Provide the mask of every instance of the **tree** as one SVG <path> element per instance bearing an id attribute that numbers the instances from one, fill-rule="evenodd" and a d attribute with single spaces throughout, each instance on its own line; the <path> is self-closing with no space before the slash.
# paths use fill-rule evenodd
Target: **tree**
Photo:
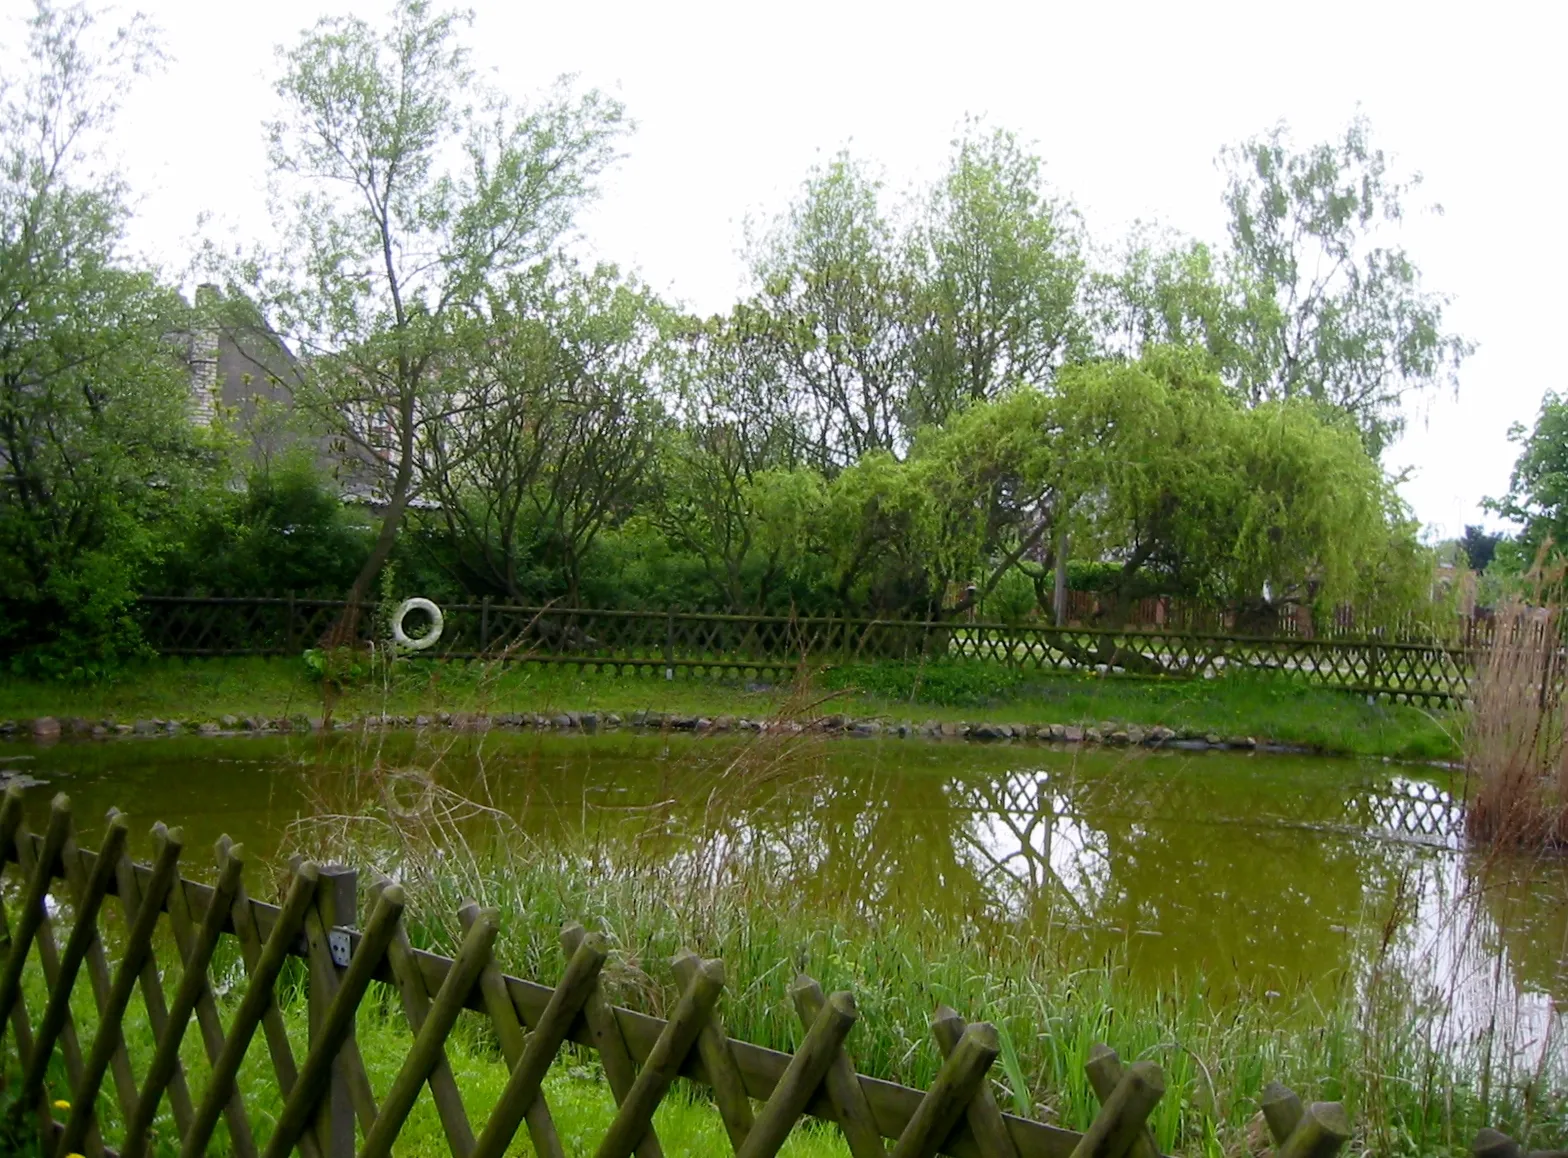
<path id="1" fill-rule="evenodd" d="M 349 591 L 349 630 L 357 607 L 392 550 L 405 512 L 420 482 L 415 473 L 420 441 L 471 404 L 453 348 L 473 318 L 485 318 L 491 295 L 510 276 L 539 260 L 565 231 L 609 160 L 624 123 L 622 106 L 595 92 L 574 98 L 563 84 L 533 108 L 518 108 L 476 80 L 458 37 L 469 15 L 437 11 L 423 0 L 399 0 L 388 27 L 379 31 L 357 17 L 324 18 L 285 53 L 277 89 L 286 111 L 268 130 L 287 256 L 264 289 L 275 322 L 308 357 L 299 401 L 319 414 L 369 475 L 384 511 L 380 535 Z"/>
<path id="2" fill-rule="evenodd" d="M 1568 542 L 1568 401 L 1556 392 L 1547 391 L 1532 429 L 1516 423 L 1509 430 L 1509 439 L 1522 447 L 1511 473 L 1508 492 L 1500 498 L 1487 498 L 1484 505 L 1504 518 L 1521 526 L 1516 554 L 1527 566 L 1548 543 L 1560 555 Z"/>
<path id="3" fill-rule="evenodd" d="M 846 153 L 810 173 L 800 196 L 761 247 L 752 264 L 760 288 L 756 306 L 775 359 L 804 415 L 811 460 L 822 470 L 835 473 L 872 449 L 894 450 L 900 444 L 910 389 L 910 286 L 892 228 L 879 209 L 879 185 Z"/>
<path id="4" fill-rule="evenodd" d="M 1459 543 L 1469 569 L 1478 574 L 1485 571 L 1495 554 L 1497 548 L 1503 537 L 1500 533 L 1487 533 L 1482 525 L 1466 525 Z"/>
<path id="5" fill-rule="evenodd" d="M 657 391 L 669 350 L 664 338 L 665 310 L 648 292 L 622 281 L 611 266 L 584 274 L 562 261 L 513 278 L 454 350 L 453 375 L 463 383 L 460 406 L 449 421 L 431 427 L 417 448 L 421 468 L 467 576 L 514 597 L 538 593 L 527 575 L 537 567 L 560 571 L 569 603 L 578 603 L 583 559 L 602 527 L 627 516 L 639 499 L 663 422 Z"/>
<path id="6" fill-rule="evenodd" d="M 1339 139 L 1296 152 L 1283 125 L 1222 152 L 1231 245 L 1229 276 L 1232 292 L 1249 321 L 1241 333 L 1249 350 L 1235 382 L 1249 402 L 1305 397 L 1352 417 L 1374 456 L 1402 429 L 1401 402 L 1407 392 L 1456 383 L 1457 370 L 1474 345 L 1443 328 L 1447 296 L 1424 290 L 1419 269 L 1403 248 L 1384 239 L 1400 223 L 1419 176 L 1403 181 L 1390 174 L 1386 155 L 1371 144 L 1369 123 L 1358 116 Z"/>
<path id="7" fill-rule="evenodd" d="M 1121 252 L 1118 267 L 1097 273 L 1090 280 L 1091 314 L 1102 352 L 1135 360 L 1147 350 L 1166 345 L 1204 352 L 1211 369 L 1232 385 L 1257 378 L 1249 335 L 1251 302 L 1230 283 L 1226 255 L 1203 243 L 1140 223 L 1136 226 Z"/>
<path id="8" fill-rule="evenodd" d="M 931 193 L 924 220 L 914 232 L 911 260 L 919 287 L 918 385 L 912 408 L 915 422 L 939 422 L 965 405 L 995 397 L 1010 385 L 1044 384 L 1073 351 L 1082 349 L 1088 335 L 1078 296 L 1084 270 L 1077 217 L 1071 206 L 1044 190 L 1039 158 L 1026 152 L 1013 134 L 1000 129 L 985 135 L 972 123 L 955 145 L 948 171 Z"/>
<path id="9" fill-rule="evenodd" d="M 143 575 L 161 553 L 185 503 L 209 477 L 218 455 L 191 423 L 188 373 L 171 335 L 190 328 L 184 305 L 153 273 L 129 265 L 121 251 L 127 215 L 123 184 L 116 173 L 95 171 L 94 161 L 132 78 L 158 58 L 149 28 L 139 19 L 105 38 L 94 15 L 82 5 L 60 8 L 42 0 L 30 23 L 25 65 L 0 86 L 0 486 L 0 637 L 13 648 L 33 648 L 34 661 L 59 674 L 99 674 L 138 638 L 127 611 Z"/>
<path id="10" fill-rule="evenodd" d="M 817 538 L 813 529 L 824 499 L 822 476 L 801 462 L 803 444 L 779 369 L 756 332 L 754 312 L 741 306 L 732 316 L 695 325 L 685 338 L 688 352 L 677 426 L 662 443 L 649 519 L 669 542 L 697 557 L 710 584 L 732 612 L 764 611 L 783 582 L 798 572 Z"/>

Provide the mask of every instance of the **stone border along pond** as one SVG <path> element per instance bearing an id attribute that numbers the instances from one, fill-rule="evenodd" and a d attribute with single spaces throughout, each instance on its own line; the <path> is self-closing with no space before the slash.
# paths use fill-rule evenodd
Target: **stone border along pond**
<path id="1" fill-rule="evenodd" d="M 1313 746 L 1282 744 L 1250 737 L 1229 737 L 1187 729 L 1106 724 L 1094 726 L 950 722 L 889 723 L 881 719 L 826 715 L 807 721 L 757 719 L 724 715 L 714 717 L 639 711 L 624 718 L 616 713 L 579 712 L 470 714 L 441 712 L 430 715 L 372 715 L 327 721 L 301 714 L 276 718 L 224 716 L 216 720 L 139 719 L 132 722 L 51 717 L 0 721 L 0 739 L 49 742 L 65 737 L 100 739 L 186 735 L 221 736 L 362 731 L 433 728 L 476 731 L 495 729 L 591 733 L 627 729 L 640 732 L 671 731 L 704 735 L 734 733 L 800 734 L 809 732 L 843 736 L 950 739 L 978 742 L 1016 741 L 1066 745 L 1166 748 L 1182 750 L 1252 750 L 1293 754 L 1327 754 Z"/>

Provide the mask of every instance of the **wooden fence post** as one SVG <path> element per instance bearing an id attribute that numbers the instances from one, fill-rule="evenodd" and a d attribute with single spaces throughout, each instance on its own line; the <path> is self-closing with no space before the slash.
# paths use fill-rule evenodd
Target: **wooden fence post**
<path id="1" fill-rule="evenodd" d="M 291 589 L 287 596 L 286 625 L 287 648 L 290 654 L 297 650 L 297 639 L 295 619 L 295 594 Z"/>
<path id="2" fill-rule="evenodd" d="M 674 638 L 674 611 L 671 607 L 666 614 L 666 633 L 664 649 L 665 666 L 665 679 L 673 682 Z"/>
<path id="3" fill-rule="evenodd" d="M 480 639 L 479 653 L 482 657 L 488 654 L 490 630 L 490 611 L 491 597 L 487 595 L 482 597 L 481 608 Z"/>
<path id="4" fill-rule="evenodd" d="M 333 936 L 333 928 L 356 926 L 357 890 L 357 871 L 344 865 L 327 865 L 320 869 L 316 906 L 332 952 L 332 964 L 313 956 L 311 961 L 309 993 L 309 1035 L 313 1043 L 321 1030 L 337 981 L 324 976 L 327 969 L 341 970 L 347 958 L 347 943 L 342 943 L 341 953 Z M 355 1115 L 350 1096 L 345 1044 L 334 1059 L 328 1091 L 317 1112 L 316 1129 L 321 1158 L 355 1158 Z"/>

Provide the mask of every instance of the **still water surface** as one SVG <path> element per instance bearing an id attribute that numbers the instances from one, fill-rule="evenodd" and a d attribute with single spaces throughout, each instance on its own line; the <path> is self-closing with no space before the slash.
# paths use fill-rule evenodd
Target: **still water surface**
<path id="1" fill-rule="evenodd" d="M 717 846 L 765 856 L 778 896 L 850 899 L 869 918 L 914 922 L 958 919 L 977 936 L 1025 935 L 1071 942 L 1081 961 L 1122 961 L 1142 982 L 1210 993 L 1215 1000 L 1342 986 L 1373 967 L 1402 970 L 1440 1001 L 1518 1020 L 1530 1041 L 1556 1022 L 1555 1005 L 1568 991 L 1568 873 L 1560 861 L 1487 858 L 1462 847 L 1461 783 L 1442 770 L 1262 754 L 1093 751 L 889 740 L 815 740 L 789 749 L 732 739 L 621 735 L 588 737 L 493 733 L 442 738 L 439 749 L 413 736 L 180 739 L 0 747 L 0 766 L 46 782 L 29 793 L 36 823 L 56 790 L 69 792 L 89 842 L 111 805 L 131 813 L 142 853 L 152 820 L 183 825 L 193 861 L 223 832 L 248 845 L 254 857 L 283 858 L 303 837 L 295 822 L 322 812 L 353 816 L 396 773 L 399 797 L 417 807 L 424 775 L 465 796 L 484 798 L 539 847 L 588 839 L 611 857 L 689 857 Z"/>

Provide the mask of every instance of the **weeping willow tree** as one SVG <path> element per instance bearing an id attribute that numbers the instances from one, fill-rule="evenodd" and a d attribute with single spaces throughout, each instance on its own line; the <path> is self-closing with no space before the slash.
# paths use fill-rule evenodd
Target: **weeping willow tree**
<path id="1" fill-rule="evenodd" d="M 1285 400 L 1247 408 L 1193 354 L 1160 348 L 1135 363 L 1101 362 L 1066 368 L 1049 391 L 1024 386 L 967 409 L 942 427 L 922 431 L 903 462 L 888 454 L 868 456 L 832 483 L 829 540 L 846 592 L 857 586 L 869 597 L 911 592 L 936 611 L 965 611 L 1015 573 L 1032 577 L 1046 606 L 1041 579 L 1055 564 L 1063 532 L 1078 556 L 1115 564 L 1103 608 L 1107 622 L 1116 622 L 1140 589 L 1181 592 L 1225 605 L 1243 619 L 1295 604 L 1327 609 L 1338 602 L 1373 600 L 1384 614 L 1418 605 L 1430 588 L 1431 564 L 1389 479 L 1366 451 L 1356 428 L 1307 401 Z"/>

